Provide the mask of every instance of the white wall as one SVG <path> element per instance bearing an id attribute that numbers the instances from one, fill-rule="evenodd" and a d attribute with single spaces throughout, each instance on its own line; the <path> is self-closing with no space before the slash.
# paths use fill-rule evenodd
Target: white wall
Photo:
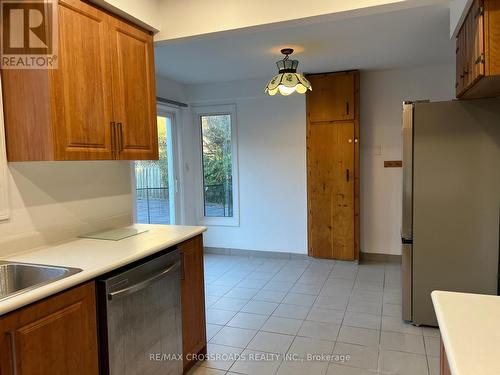
<path id="1" fill-rule="evenodd" d="M 461 26 L 473 1 L 474 0 L 450 0 L 450 37 L 456 37 Z"/>
<path id="2" fill-rule="evenodd" d="M 156 75 L 156 95 L 160 97 L 181 102 L 186 102 L 187 98 L 186 93 L 186 86 L 183 84 L 176 81 L 160 75 Z"/>
<path id="3" fill-rule="evenodd" d="M 361 132 L 360 136 L 361 156 L 361 248 L 362 252 L 400 254 L 400 236 L 402 201 L 402 170 L 398 168 L 383 168 L 383 160 L 401 160 L 401 109 L 403 100 L 429 99 L 435 101 L 452 99 L 454 91 L 454 65 L 407 70 L 381 71 L 362 71 L 360 83 L 361 103 Z"/>
<path id="4" fill-rule="evenodd" d="M 82 234 L 110 227 L 121 226 L 131 223 L 132 203 L 129 162 L 112 161 L 108 162 L 97 161 L 95 162 L 37 162 L 9 163 L 9 189 L 11 216 L 9 220 L 0 222 L 0 256 L 64 240 Z"/>
<path id="5" fill-rule="evenodd" d="M 188 95 L 191 102 L 201 103 L 206 102 L 235 103 L 237 112 L 240 204 L 240 227 L 211 226 L 204 237 L 206 246 L 258 250 L 266 250 L 302 253 L 306 252 L 306 202 L 305 157 L 305 96 L 279 97 L 269 97 L 263 94 L 263 90 L 267 81 L 263 79 L 219 84 L 188 86 Z M 191 166 L 198 161 L 190 159 Z"/>
<path id="6" fill-rule="evenodd" d="M 311 0 L 307 2 L 296 2 L 292 4 L 287 0 L 277 0 L 273 1 L 259 0 L 248 1 L 244 0 L 139 0 L 89 0 L 92 2 L 152 31 L 160 31 L 155 36 L 155 41 L 162 41 L 208 34 L 252 27 L 275 24 L 288 21 L 297 22 L 315 22 L 312 18 L 320 16 L 332 18 L 342 18 L 350 16 L 370 14 L 398 9 L 422 6 L 438 3 L 443 3 L 448 0 L 360 0 L 356 1 L 348 0 Z"/>
<path id="7" fill-rule="evenodd" d="M 152 31 L 158 31 L 163 25 L 163 21 L 164 17 L 161 17 L 159 12 L 160 8 L 160 0 L 88 0 L 118 15 Z"/>
<path id="8" fill-rule="evenodd" d="M 240 227 L 223 227 L 211 226 L 205 236 L 206 245 L 215 247 L 307 253 L 305 113 L 305 96 L 269 97 L 262 92 L 267 78 L 253 80 L 186 86 L 186 99 L 193 104 L 222 104 L 235 103 L 237 108 L 240 186 Z M 401 160 L 401 107 L 403 100 L 427 99 L 436 100 L 447 100 L 453 98 L 454 86 L 454 66 L 438 66 L 418 69 L 381 71 L 361 71 L 361 250 L 365 252 L 400 254 L 401 196 L 401 169 L 383 169 L 383 160 Z M 194 122 L 190 119 L 183 122 L 183 160 L 186 218 L 186 224 L 196 224 L 194 201 L 197 188 L 194 184 L 193 167 L 197 162 L 192 151 L 197 145 L 193 143 Z"/>
<path id="9" fill-rule="evenodd" d="M 156 41 L 175 39 L 226 31 L 280 23 L 288 21 L 304 23 L 315 22 L 312 18 L 320 16 L 337 19 L 355 15 L 362 15 L 405 8 L 423 6 L 447 1 L 445 0 L 360 0 L 356 1 L 348 0 L 311 0 L 306 2 L 282 0 L 269 1 L 265 0 L 214 0 L 210 1 L 190 0 L 160 0 L 161 6 L 159 12 L 164 18 L 159 32 L 155 37 Z"/>

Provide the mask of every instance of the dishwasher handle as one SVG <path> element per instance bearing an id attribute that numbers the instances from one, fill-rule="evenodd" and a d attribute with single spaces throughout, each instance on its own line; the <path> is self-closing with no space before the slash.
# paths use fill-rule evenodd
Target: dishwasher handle
<path id="1" fill-rule="evenodd" d="M 165 269 L 154 275 L 142 281 L 125 288 L 119 290 L 114 292 L 108 293 L 107 297 L 110 301 L 114 299 L 134 293 L 143 289 L 147 287 L 158 280 L 164 277 L 169 273 L 180 266 L 180 262 L 179 260 Z"/>

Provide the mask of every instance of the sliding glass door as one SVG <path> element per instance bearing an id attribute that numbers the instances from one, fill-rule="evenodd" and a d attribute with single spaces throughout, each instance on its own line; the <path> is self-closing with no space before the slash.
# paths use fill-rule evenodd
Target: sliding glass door
<path id="1" fill-rule="evenodd" d="M 175 112 L 158 111 L 157 121 L 158 133 L 159 161 L 135 161 L 135 190 L 136 222 L 140 223 L 163 224 L 175 224 L 177 220 L 176 209 L 177 194 L 176 189 L 176 162 L 173 150 L 175 142 Z"/>

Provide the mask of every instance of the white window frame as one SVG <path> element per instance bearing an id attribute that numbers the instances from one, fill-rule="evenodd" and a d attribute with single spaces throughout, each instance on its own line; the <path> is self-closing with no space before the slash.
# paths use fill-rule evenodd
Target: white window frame
<path id="1" fill-rule="evenodd" d="M 239 181 L 238 146 L 237 125 L 236 108 L 236 104 L 226 104 L 224 105 L 217 105 L 195 106 L 192 108 L 196 151 L 196 167 L 195 182 L 197 187 L 196 202 L 196 212 L 198 224 L 209 226 L 231 226 L 236 227 L 240 225 L 239 204 Z M 231 121 L 232 170 L 232 182 L 233 204 L 233 217 L 209 217 L 204 215 L 203 169 L 202 154 L 202 140 L 201 117 L 212 115 L 230 115 Z"/>

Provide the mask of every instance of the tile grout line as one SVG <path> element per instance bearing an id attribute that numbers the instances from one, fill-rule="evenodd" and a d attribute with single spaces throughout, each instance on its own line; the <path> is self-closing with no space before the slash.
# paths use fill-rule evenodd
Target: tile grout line
<path id="1" fill-rule="evenodd" d="M 249 343 L 252 341 L 259 332 L 266 332 L 278 334 L 283 334 L 283 333 L 267 331 L 262 329 L 271 317 L 275 317 L 273 314 L 280 305 L 282 305 L 284 300 L 289 293 L 300 294 L 311 296 L 314 296 L 314 301 L 306 306 L 302 305 L 290 304 L 293 305 L 307 307 L 307 313 L 303 319 L 299 329 L 296 334 L 291 335 L 285 333 L 285 335 L 293 337 L 292 340 L 285 353 L 287 353 L 290 349 L 297 337 L 303 337 L 298 335 L 305 322 L 307 321 L 310 313 L 321 294 L 321 292 L 329 280 L 335 273 L 335 268 L 337 264 L 333 265 L 324 279 L 321 284 L 315 284 L 301 283 L 300 279 L 307 271 L 312 269 L 315 262 L 307 261 L 307 266 L 303 268 L 301 272 L 297 276 L 284 293 L 284 295 L 279 302 L 273 301 L 277 306 L 268 314 L 264 314 L 266 319 L 259 329 L 255 330 L 255 333 L 243 350 L 254 350 L 248 348 Z M 380 323 L 378 331 L 378 342 L 377 349 L 378 353 L 377 364 L 377 370 L 380 371 L 381 365 L 381 358 L 380 354 L 381 348 L 382 321 L 384 316 L 383 311 L 384 299 L 385 293 L 389 291 L 386 284 L 387 280 L 387 273 L 392 271 L 392 269 L 388 269 L 386 264 L 383 269 L 382 292 L 382 305 L 380 314 L 365 313 L 368 315 L 380 316 Z M 371 291 L 376 292 L 376 290 L 372 290 L 369 288 L 356 288 L 356 284 L 360 282 L 361 269 L 357 268 L 356 271 L 356 275 L 353 281 L 353 285 L 349 289 L 349 296 L 347 304 L 343 311 L 342 319 L 339 325 L 339 330 L 337 333 L 336 339 L 332 341 L 333 347 L 331 354 L 333 354 L 338 343 L 338 337 L 340 330 L 344 325 L 349 326 L 345 321 L 347 312 L 348 305 L 352 300 L 354 291 L 357 290 L 371 292 Z M 249 298 L 247 303 L 251 301 L 257 301 L 256 296 L 263 291 L 266 285 L 273 281 L 282 281 L 275 279 L 279 272 L 286 268 L 292 262 L 288 261 L 284 263 L 282 263 L 278 271 L 274 272 L 272 277 L 265 282 L 261 287 L 257 288 L 257 291 L 255 295 Z M 316 288 L 313 294 L 293 291 L 293 288 L 299 284 L 304 285 L 314 285 L 313 289 L 320 285 L 318 290 Z M 419 334 L 414 336 L 420 336 L 424 342 L 424 351 L 426 359 L 426 369 L 428 373 L 430 370 L 429 357 L 427 354 L 427 346 L 425 342 L 425 337 L 422 329 Z M 259 268 L 263 264 L 262 262 L 254 267 L 246 274 L 245 279 Z M 226 271 L 222 274 L 227 274 L 233 269 L 237 267 L 237 265 L 233 263 L 231 267 L 226 269 Z M 238 287 L 237 284 L 230 288 L 228 292 L 218 297 L 220 299 L 230 292 L 233 288 Z M 391 332 L 395 332 L 402 335 L 413 334 L 403 331 L 390 331 Z M 406 351 L 400 351 L 404 353 L 417 355 L 421 353 L 417 353 Z M 282 360 L 276 371 L 279 371 L 284 361 Z M 365 345 L 357 344 L 349 344 L 352 345 L 362 347 L 366 347 Z M 235 315 L 241 312 L 241 308 L 238 312 L 230 311 L 235 313 Z M 227 325 L 228 321 L 221 327 L 229 327 Z M 328 362 L 327 370 L 331 363 L 336 363 L 334 362 Z M 398 305 L 389 302 L 387 304 Z M 265 300 L 261 302 L 271 302 Z M 263 314 L 254 314 L 258 316 Z M 333 310 L 340 311 L 339 309 L 335 309 Z M 317 336 L 315 339 L 320 340 Z M 230 369 L 226 372 L 231 372 Z"/>

